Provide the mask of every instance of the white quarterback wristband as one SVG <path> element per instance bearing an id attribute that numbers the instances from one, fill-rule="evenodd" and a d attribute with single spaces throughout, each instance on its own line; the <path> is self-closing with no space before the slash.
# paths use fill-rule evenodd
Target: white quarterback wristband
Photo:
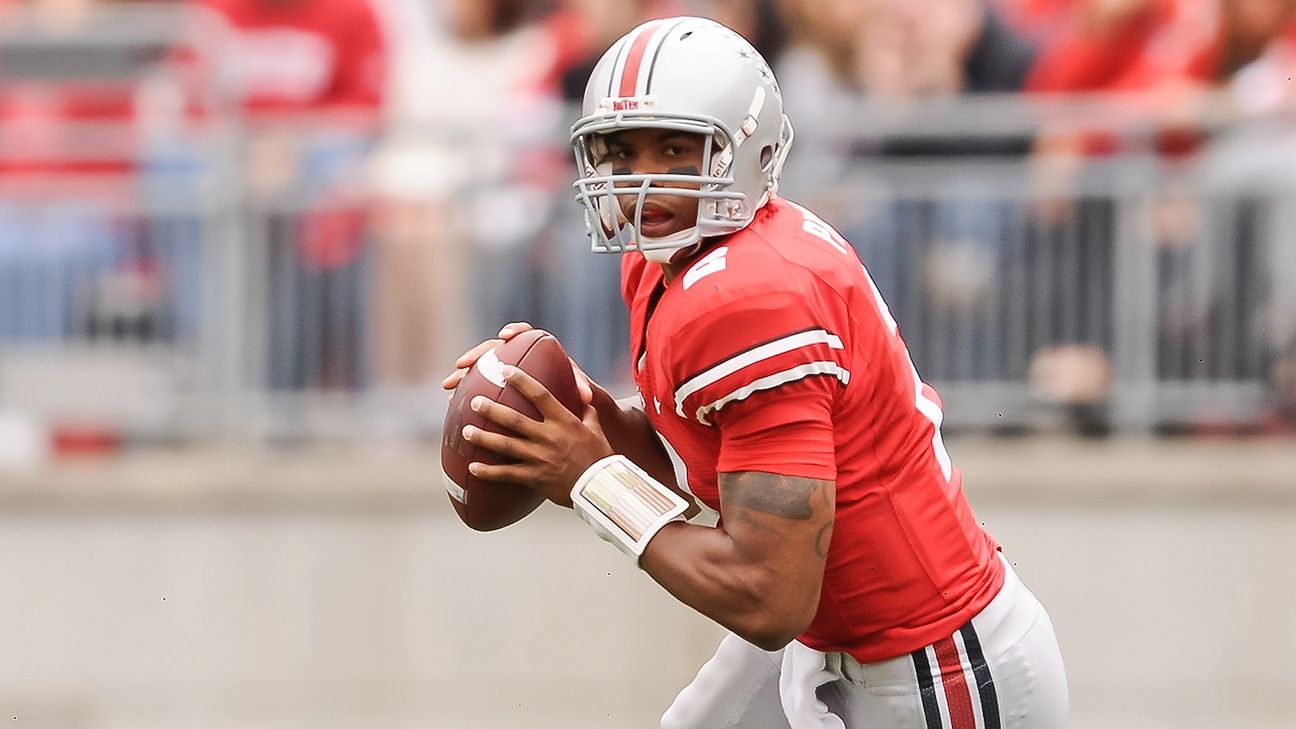
<path id="1" fill-rule="evenodd" d="M 637 561 L 648 543 L 665 524 L 682 519 L 688 503 L 667 487 L 654 479 L 623 455 L 613 455 L 595 462 L 579 477 L 571 492 L 574 511 L 603 538 Z"/>

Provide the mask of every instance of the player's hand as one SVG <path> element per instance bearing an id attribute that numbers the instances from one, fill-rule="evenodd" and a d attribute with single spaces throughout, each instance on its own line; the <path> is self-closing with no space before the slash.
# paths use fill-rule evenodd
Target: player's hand
<path id="1" fill-rule="evenodd" d="M 525 322 L 511 322 L 503 327 L 495 338 L 486 340 L 473 347 L 459 357 L 454 364 L 455 370 L 442 381 L 443 389 L 452 392 L 458 385 L 471 367 L 487 352 L 506 341 L 524 332 L 534 329 L 532 324 Z M 588 405 L 592 402 L 595 388 L 603 389 L 593 382 L 573 360 L 572 364 L 573 372 L 583 402 Z"/>
<path id="2" fill-rule="evenodd" d="M 524 483 L 542 494 L 548 499 L 562 506 L 571 507 L 570 492 L 578 477 L 595 462 L 614 453 L 602 430 L 596 409 L 586 401 L 583 416 L 579 418 L 564 407 L 542 384 L 520 369 L 510 366 L 504 368 L 506 386 L 514 388 L 535 405 L 543 420 L 535 420 L 484 396 L 477 396 L 470 404 L 473 410 L 517 435 L 504 435 L 466 426 L 463 435 L 466 440 L 516 462 L 502 465 L 494 465 L 477 462 L 469 464 L 469 470 L 479 479 Z"/>
<path id="3" fill-rule="evenodd" d="M 454 363 L 454 370 L 443 380 L 442 385 L 445 390 L 452 391 L 456 388 L 471 367 L 488 351 L 519 334 L 534 328 L 531 324 L 524 322 L 513 322 L 506 325 L 501 329 L 496 338 L 486 340 L 473 347 L 458 357 Z"/>

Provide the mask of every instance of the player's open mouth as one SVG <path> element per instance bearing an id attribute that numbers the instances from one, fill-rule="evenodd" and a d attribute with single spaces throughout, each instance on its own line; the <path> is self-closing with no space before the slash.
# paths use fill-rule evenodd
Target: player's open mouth
<path id="1" fill-rule="evenodd" d="M 642 234 L 648 237 L 662 237 L 675 232 L 676 224 L 675 225 L 676 215 L 666 207 L 650 203 L 646 203 L 643 207 L 640 222 L 640 229 Z"/>

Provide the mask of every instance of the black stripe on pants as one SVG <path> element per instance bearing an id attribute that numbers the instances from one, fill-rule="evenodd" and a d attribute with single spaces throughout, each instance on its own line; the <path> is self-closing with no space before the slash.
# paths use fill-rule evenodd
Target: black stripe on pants
<path id="1" fill-rule="evenodd" d="M 920 691 L 921 700 L 926 729 L 942 729 L 942 721 L 930 664 L 928 660 L 925 648 L 920 648 L 911 654 L 915 668 Z"/>
<path id="2" fill-rule="evenodd" d="M 993 678 L 973 625 L 970 622 L 960 630 L 974 677 L 975 677 L 981 705 L 985 729 L 1001 729 L 1000 713 Z"/>

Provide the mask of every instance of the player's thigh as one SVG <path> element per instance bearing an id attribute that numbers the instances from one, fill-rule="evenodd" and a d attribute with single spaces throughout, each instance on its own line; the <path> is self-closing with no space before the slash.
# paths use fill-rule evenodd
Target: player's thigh
<path id="1" fill-rule="evenodd" d="M 1004 729 L 1064 729 L 1069 711 L 1069 695 L 1063 659 L 1050 617 L 1044 607 L 1005 560 L 1007 568 L 1004 588 L 988 607 L 961 631 L 961 645 L 967 645 L 967 636 L 973 637 L 973 648 L 979 648 L 988 664 L 988 672 L 983 673 L 983 678 L 992 682 L 993 691 L 981 690 L 982 698 L 994 698 L 999 705 L 1000 726 Z"/>
<path id="2" fill-rule="evenodd" d="M 990 672 L 995 679 L 1001 710 L 1001 726 L 1005 729 L 1064 729 L 1067 725 L 1069 709 L 1069 694 L 1063 661 L 1049 616 L 1041 607 L 1039 618 L 1022 639 L 989 664 Z"/>
<path id="3" fill-rule="evenodd" d="M 779 689 L 779 653 L 766 652 L 730 633 L 722 641 L 713 657 L 704 664 L 692 682 L 682 690 L 660 720 L 662 729 L 790 729 L 782 710 Z"/>

